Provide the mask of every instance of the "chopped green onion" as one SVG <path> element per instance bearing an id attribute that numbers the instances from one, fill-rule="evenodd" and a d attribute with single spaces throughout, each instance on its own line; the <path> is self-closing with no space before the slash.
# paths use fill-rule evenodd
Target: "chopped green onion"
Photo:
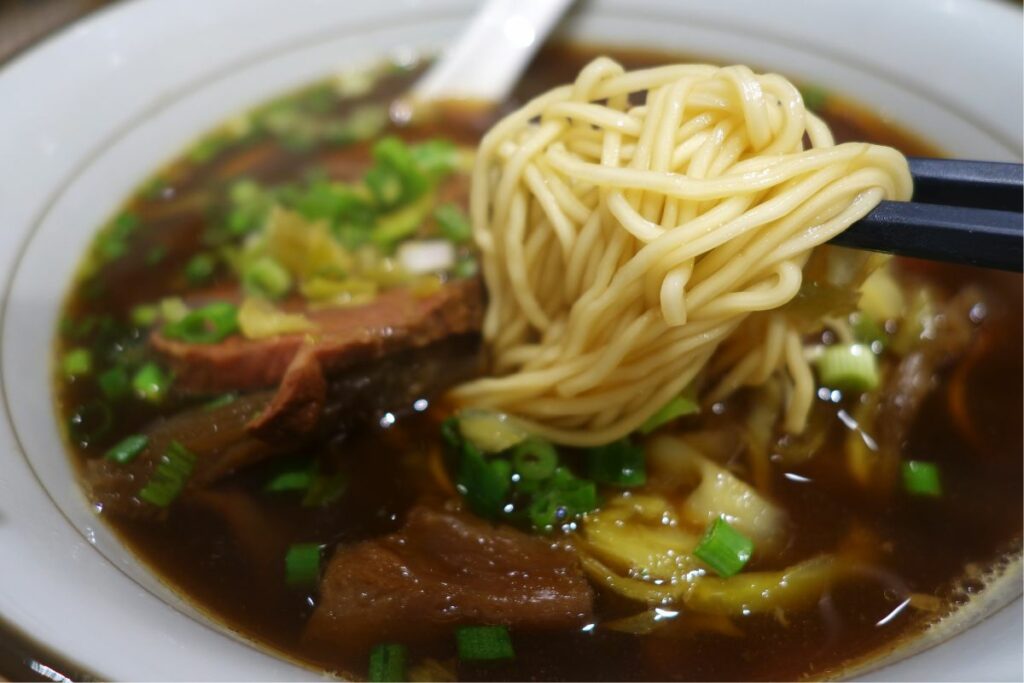
<path id="1" fill-rule="evenodd" d="M 139 493 L 139 498 L 158 507 L 166 507 L 177 498 L 183 489 L 195 465 L 197 457 L 177 441 L 172 441 L 163 455 L 151 478 Z"/>
<path id="2" fill-rule="evenodd" d="M 254 260 L 244 268 L 242 275 L 243 285 L 248 292 L 273 299 L 279 299 L 289 292 L 292 285 L 292 278 L 288 271 L 274 259 L 268 256 L 264 256 Z"/>
<path id="3" fill-rule="evenodd" d="M 413 235 L 425 220 L 432 205 L 434 199 L 432 194 L 425 194 L 417 200 L 379 217 L 371 233 L 372 240 L 382 250 L 390 252 L 397 243 Z"/>
<path id="4" fill-rule="evenodd" d="M 467 278 L 475 276 L 478 271 L 478 265 L 476 259 L 471 256 L 467 255 L 458 258 L 452 272 L 455 277 L 460 278 Z"/>
<path id="5" fill-rule="evenodd" d="M 557 525 L 570 521 L 597 508 L 598 502 L 595 482 L 577 478 L 569 470 L 559 467 L 554 472 L 551 477 L 537 488 L 526 510 L 526 514 L 531 524 L 536 530 L 547 532 Z M 519 490 L 530 489 L 533 482 L 525 481 L 526 487 L 520 485 Z"/>
<path id="6" fill-rule="evenodd" d="M 155 323 L 160 314 L 159 308 L 154 305 L 141 305 L 131 308 L 130 317 L 133 324 L 139 327 L 149 327 Z"/>
<path id="7" fill-rule="evenodd" d="M 202 164 L 211 160 L 229 146 L 231 140 L 220 133 L 210 134 L 200 140 L 188 151 L 187 155 L 190 161 L 196 164 Z"/>
<path id="8" fill-rule="evenodd" d="M 800 88 L 800 92 L 806 108 L 813 111 L 820 111 L 824 106 L 828 98 L 828 92 L 820 87 L 811 85 Z"/>
<path id="9" fill-rule="evenodd" d="M 530 437 L 515 446 L 511 455 L 513 469 L 522 479 L 535 481 L 547 479 L 553 474 L 558 465 L 558 454 L 554 447 L 551 443 L 535 437 Z"/>
<path id="10" fill-rule="evenodd" d="M 889 335 L 885 330 L 871 315 L 863 312 L 858 312 L 851 315 L 852 329 L 855 338 L 860 342 L 869 346 L 873 352 L 879 353 L 885 349 L 891 341 Z"/>
<path id="11" fill-rule="evenodd" d="M 177 297 L 167 297 L 159 301 L 159 314 L 165 323 L 173 324 L 183 319 L 189 312 L 189 308 L 181 298 Z"/>
<path id="12" fill-rule="evenodd" d="M 391 208 L 417 200 L 428 188 L 428 176 L 422 172 L 412 150 L 400 139 L 394 136 L 386 136 L 374 144 L 372 154 L 376 163 L 366 174 L 364 179 L 379 204 L 385 208 Z"/>
<path id="13" fill-rule="evenodd" d="M 265 484 L 263 490 L 267 492 L 283 492 L 304 491 L 308 490 L 313 480 L 314 474 L 308 466 L 301 469 L 288 470 L 278 473 Z"/>
<path id="14" fill-rule="evenodd" d="M 595 510 L 598 506 L 598 500 L 595 482 L 574 477 L 571 481 L 555 485 L 559 500 L 566 508 L 570 517 L 574 517 Z"/>
<path id="15" fill-rule="evenodd" d="M 129 212 L 123 212 L 117 216 L 114 220 L 112 228 L 114 232 L 120 236 L 125 237 L 132 233 L 139 227 L 140 223 L 137 215 Z"/>
<path id="16" fill-rule="evenodd" d="M 463 661 L 488 661 L 513 659 L 515 655 L 508 629 L 503 626 L 466 626 L 456 629 L 456 642 L 459 659 Z"/>
<path id="17" fill-rule="evenodd" d="M 216 269 L 216 260 L 212 254 L 206 253 L 199 253 L 192 257 L 186 264 L 184 268 L 185 277 L 189 284 L 194 286 L 202 284 L 208 281 L 213 275 Z"/>
<path id="18" fill-rule="evenodd" d="M 132 386 L 128 371 L 125 367 L 118 365 L 104 372 L 98 376 L 97 381 L 100 388 L 103 393 L 108 399 L 117 400 L 126 396 L 131 392 Z"/>
<path id="19" fill-rule="evenodd" d="M 246 179 L 242 179 L 233 183 L 228 190 L 228 198 L 229 208 L 226 219 L 226 226 L 230 234 L 237 236 L 245 234 L 260 226 L 261 222 L 273 204 L 273 198 L 256 182 Z"/>
<path id="20" fill-rule="evenodd" d="M 142 366 L 135 374 L 132 379 L 132 385 L 135 395 L 142 400 L 155 403 L 161 401 L 168 391 L 171 383 L 171 377 L 155 363 L 149 362 Z"/>
<path id="21" fill-rule="evenodd" d="M 316 473 L 311 480 L 308 490 L 302 501 L 303 507 L 323 507 L 336 501 L 346 492 L 349 481 L 349 476 L 343 469 L 332 474 Z"/>
<path id="22" fill-rule="evenodd" d="M 404 645 L 397 644 L 379 644 L 372 649 L 369 662 L 368 680 L 374 683 L 399 682 L 407 680 L 406 664 L 407 660 L 407 651 Z"/>
<path id="23" fill-rule="evenodd" d="M 105 455 L 106 459 L 113 461 L 119 464 L 127 464 L 133 460 L 145 449 L 149 442 L 149 437 L 142 434 L 137 434 L 126 437 L 108 450 Z"/>
<path id="24" fill-rule="evenodd" d="M 942 496 L 942 489 L 939 471 L 934 463 L 913 460 L 902 463 L 902 475 L 905 490 L 912 495 L 934 497 Z"/>
<path id="25" fill-rule="evenodd" d="M 646 481 L 645 455 L 642 448 L 633 444 L 627 437 L 603 446 L 587 449 L 587 465 L 589 477 L 597 482 L 622 487 L 635 487 L 643 485 Z"/>
<path id="26" fill-rule="evenodd" d="M 380 134 L 386 127 L 389 121 L 387 109 L 379 105 L 365 105 L 356 108 L 345 118 L 340 121 L 329 121 L 325 127 L 324 136 L 327 141 L 338 144 L 347 144 L 358 141 L 370 140 Z"/>
<path id="27" fill-rule="evenodd" d="M 328 221 L 369 226 L 374 220 L 374 210 L 365 193 L 348 185 L 324 180 L 316 180 L 304 189 L 295 188 L 288 196 L 286 203 L 311 221 L 323 219 Z"/>
<path id="28" fill-rule="evenodd" d="M 101 438 L 108 432 L 114 421 L 112 411 L 108 403 L 94 400 L 79 406 L 74 410 L 68 420 L 69 433 L 76 442 L 84 448 L 89 446 L 95 441 Z"/>
<path id="29" fill-rule="evenodd" d="M 457 417 L 452 416 L 444 420 L 441 425 L 440 430 L 442 438 L 446 445 L 455 449 L 460 448 L 462 443 L 462 437 L 459 428 L 459 421 Z"/>
<path id="30" fill-rule="evenodd" d="M 62 359 L 62 369 L 65 377 L 72 378 L 87 375 L 92 371 L 92 357 L 90 351 L 85 348 L 74 348 L 65 353 Z"/>
<path id="31" fill-rule="evenodd" d="M 718 518 L 709 525 L 703 537 L 694 550 L 694 554 L 720 576 L 727 577 L 735 575 L 747 564 L 752 554 L 754 546 L 752 541 L 737 530 L 722 518 Z"/>
<path id="32" fill-rule="evenodd" d="M 880 382 L 875 354 L 867 346 L 860 344 L 846 345 L 838 345 L 827 347 L 817 361 L 819 377 L 823 385 L 835 389 L 854 391 L 866 391 L 876 388 Z"/>
<path id="33" fill-rule="evenodd" d="M 687 396 L 680 395 L 671 400 L 646 420 L 638 430 L 641 434 L 646 435 L 652 432 L 661 426 L 679 417 L 699 413 L 699 403 Z"/>
<path id="34" fill-rule="evenodd" d="M 484 517 L 493 518 L 500 514 L 507 499 L 511 486 L 511 465 L 503 459 L 485 460 L 481 452 L 469 443 L 464 443 L 462 451 L 462 456 L 457 481 L 457 487 L 467 501 L 471 509 L 477 514 Z"/>
<path id="35" fill-rule="evenodd" d="M 163 335 L 168 338 L 196 344 L 207 344 L 220 342 L 238 331 L 238 308 L 233 304 L 225 302 L 215 302 L 189 312 L 182 318 L 176 322 L 166 324 L 162 330 Z"/>
<path id="36" fill-rule="evenodd" d="M 231 404 L 238 399 L 238 394 L 235 392 L 229 392 L 212 399 L 203 405 L 203 409 L 206 411 L 211 412 Z"/>
<path id="37" fill-rule="evenodd" d="M 506 414 L 483 410 L 470 409 L 460 412 L 457 418 L 460 434 L 474 446 L 485 453 L 494 453 L 506 450 L 525 440 L 529 435 L 517 422 Z"/>
<path id="38" fill-rule="evenodd" d="M 441 234 L 450 241 L 457 244 L 467 242 L 471 238 L 472 230 L 469 221 L 460 207 L 453 203 L 446 203 L 437 207 L 434 212 L 434 216 Z"/>
<path id="39" fill-rule="evenodd" d="M 566 514 L 566 510 L 553 495 L 548 493 L 535 496 L 527 508 L 526 513 L 533 527 L 540 530 L 547 530 L 559 523 Z"/>
<path id="40" fill-rule="evenodd" d="M 410 147 L 410 154 L 418 169 L 429 177 L 434 182 L 455 170 L 458 164 L 458 150 L 454 144 L 447 140 L 439 139 L 433 139 Z"/>
<path id="41" fill-rule="evenodd" d="M 162 262 L 166 256 L 167 252 L 166 248 L 160 245 L 158 245 L 151 248 L 146 254 L 144 261 L 147 266 L 155 266 Z"/>
<path id="42" fill-rule="evenodd" d="M 289 547 L 285 559 L 285 574 L 287 586 L 296 587 L 314 587 L 319 577 L 321 560 L 321 545 L 317 543 L 299 543 Z"/>

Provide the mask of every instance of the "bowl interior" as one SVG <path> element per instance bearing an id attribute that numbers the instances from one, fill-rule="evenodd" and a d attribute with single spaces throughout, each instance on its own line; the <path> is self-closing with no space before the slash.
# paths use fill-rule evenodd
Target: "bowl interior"
<path id="1" fill-rule="evenodd" d="M 9 447 L 0 456 L 7 477 L 0 484 L 0 548 L 17 541 L 22 552 L 12 572 L 14 594 L 41 594 L 34 607 L 12 595 L 0 598 L 0 613 L 12 616 L 25 631 L 107 677 L 294 678 L 305 672 L 243 646 L 239 638 L 184 600 L 133 557 L 94 513 L 80 491 L 59 435 L 53 407 L 50 352 L 61 302 L 88 240 L 136 185 L 205 129 L 275 94 L 335 72 L 385 58 L 403 59 L 438 49 L 464 23 L 470 2 L 413 3 L 383 0 L 359 8 L 340 3 L 243 1 L 208 3 L 185 18 L 174 14 L 169 3 L 137 2 L 103 13 L 19 61 L 0 75 L 0 94 L 33 92 L 32 101 L 0 115 L 0 128 L 19 131 L 18 139 L 0 143 L 0 155 L 20 170 L 0 196 L 1 218 L 14 229 L 3 237 L 10 278 L 5 294 L 2 323 L 2 390 L 7 412 L 2 434 Z M 811 9 L 800 2 L 710 4 L 695 2 L 588 2 L 577 9 L 561 30 L 564 38 L 623 47 L 646 46 L 698 55 L 720 63 L 744 62 L 807 82 L 823 83 L 958 156 L 1016 160 L 1021 149 L 1020 43 L 1002 5 L 945 3 L 960 12 L 938 12 L 934 3 L 819 3 Z M 131 632 L 117 645 L 89 636 L 104 623 L 132 623 Z M 956 29 L 964 60 L 944 53 L 940 41 Z M 51 615 L 69 603 L 77 607 L 72 617 L 55 626 Z M 1005 597 L 982 610 L 989 614 Z"/>

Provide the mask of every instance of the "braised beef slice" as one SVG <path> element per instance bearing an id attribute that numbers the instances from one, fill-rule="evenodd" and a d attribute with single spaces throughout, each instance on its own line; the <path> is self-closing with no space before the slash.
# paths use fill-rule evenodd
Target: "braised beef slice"
<path id="1" fill-rule="evenodd" d="M 149 438 L 147 448 L 128 464 L 122 465 L 101 458 L 87 462 L 83 478 L 94 502 L 110 513 L 135 517 L 152 517 L 162 512 L 138 498 L 138 493 L 149 480 L 171 441 L 178 441 L 197 456 L 196 465 L 181 497 L 186 497 L 229 474 L 274 455 L 308 454 L 315 444 L 327 438 L 335 440 L 367 425 L 378 424 L 383 414 L 390 413 L 397 419 L 414 410 L 417 399 L 428 399 L 478 374 L 481 365 L 480 340 L 477 334 L 453 335 L 422 347 L 401 350 L 335 374 L 328 383 L 316 374 L 324 398 L 311 418 L 303 402 L 296 403 L 296 414 L 281 414 L 282 421 L 261 422 L 265 432 L 255 437 L 250 426 L 276 396 L 271 390 L 243 396 L 232 403 L 212 410 L 200 406 L 153 424 L 145 431 Z"/>
<path id="2" fill-rule="evenodd" d="M 354 309 L 336 309 L 314 319 L 325 333 L 314 342 L 304 346 L 294 356 L 270 405 L 251 425 L 252 432 L 263 437 L 293 437 L 308 431 L 309 425 L 317 423 L 327 400 L 327 383 L 347 368 L 411 348 L 419 348 L 441 339 L 478 332 L 482 323 L 483 309 L 482 285 L 475 279 L 465 279 L 446 284 L 438 294 L 420 298 L 407 290 L 395 290 L 381 294 L 369 305 Z"/>
<path id="3" fill-rule="evenodd" d="M 397 348 L 422 345 L 451 334 L 479 329 L 482 313 L 482 288 L 476 279 L 462 279 L 445 284 L 437 293 L 421 297 L 404 287 L 383 292 L 366 305 L 347 308 L 337 307 L 305 311 L 305 315 L 319 328 L 315 334 L 291 334 L 253 340 L 236 335 L 215 344 L 196 344 L 167 338 L 157 331 L 151 336 L 150 343 L 175 373 L 175 388 L 179 391 L 210 394 L 231 391 L 248 391 L 276 386 L 283 378 L 301 348 L 311 346 L 327 371 L 335 370 L 357 361 L 377 357 Z M 297 306 L 286 306 L 291 311 Z"/>
<path id="4" fill-rule="evenodd" d="M 85 486 L 92 500 L 105 511 L 132 517 L 150 517 L 159 514 L 160 510 L 138 498 L 139 491 L 146 485 L 172 441 L 177 441 L 198 456 L 188 483 L 188 487 L 201 487 L 248 463 L 263 459 L 276 451 L 270 444 L 249 435 L 246 427 L 252 418 L 267 406 L 272 392 L 261 392 L 239 398 L 231 403 L 211 410 L 203 407 L 194 408 L 154 423 L 145 432 L 149 439 L 147 447 L 129 463 L 120 464 L 101 458 L 87 461 L 84 472 Z"/>
<path id="5" fill-rule="evenodd" d="M 318 605 L 306 627 L 305 638 L 312 642 L 358 651 L 382 641 L 421 642 L 450 636 L 452 627 L 461 624 L 502 624 L 518 629 L 538 630 L 579 627 L 592 618 L 593 594 L 572 552 L 547 539 L 530 536 L 507 527 L 497 527 L 461 514 L 414 507 L 400 532 L 339 549 L 331 559 L 321 584 Z"/>

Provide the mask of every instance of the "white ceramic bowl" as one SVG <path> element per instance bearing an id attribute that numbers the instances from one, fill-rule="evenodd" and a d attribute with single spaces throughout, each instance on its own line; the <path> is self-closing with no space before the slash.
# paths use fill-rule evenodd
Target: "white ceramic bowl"
<path id="1" fill-rule="evenodd" d="M 299 679 L 313 674 L 259 650 L 209 620 L 148 573 L 93 513 L 75 482 L 57 432 L 49 378 L 51 348 L 60 301 L 87 241 L 136 183 L 209 126 L 272 95 L 344 67 L 409 52 L 434 51 L 460 29 L 474 3 L 467 0 L 376 0 L 366 3 L 308 0 L 211 0 L 203 3 L 138 0 L 107 9 L 52 38 L 0 71 L 0 272 L 3 276 L 0 360 L 3 411 L 0 415 L 0 617 L 28 637 L 102 677 L 124 679 Z M 612 45 L 658 47 L 777 70 L 799 80 L 825 84 L 963 157 L 1017 160 L 1021 151 L 1021 13 L 1012 3 L 977 0 L 857 0 L 810 3 L 803 0 L 634 0 L 583 3 L 564 27 L 570 37 Z M 977 604 L 963 624 L 989 618 L 939 647 L 865 675 L 887 679 L 1021 680 L 1021 608 L 1019 570 Z"/>

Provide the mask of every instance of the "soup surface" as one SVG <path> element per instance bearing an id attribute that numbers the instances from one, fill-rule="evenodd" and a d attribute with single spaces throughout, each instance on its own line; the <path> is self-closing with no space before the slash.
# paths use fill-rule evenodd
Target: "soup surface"
<path id="1" fill-rule="evenodd" d="M 481 371 L 476 266 L 465 219 L 471 147 L 496 116 L 452 108 L 427 122 L 401 126 L 389 121 L 386 106 L 415 79 L 418 69 L 383 68 L 371 74 L 349 74 L 274 101 L 208 135 L 142 185 L 98 236 L 67 301 L 58 342 L 58 400 L 75 460 L 99 514 L 168 582 L 228 627 L 309 666 L 357 677 L 388 675 L 370 669 L 371 653 L 404 653 L 402 674 L 413 680 L 498 679 L 658 680 L 787 679 L 824 676 L 926 627 L 982 588 L 985 572 L 1020 553 L 1022 494 L 1021 279 L 979 270 L 897 260 L 865 281 L 860 302 L 833 291 L 802 293 L 800 314 L 832 321 L 808 332 L 826 346 L 851 334 L 876 352 L 878 387 L 842 392 L 822 385 L 805 434 L 785 437 L 776 424 L 785 387 L 742 390 L 726 401 L 689 410 L 634 441 L 646 450 L 646 483 L 630 487 L 594 475 L 588 451 L 557 449 L 559 470 L 578 490 L 597 494 L 575 514 L 570 506 L 546 516 L 520 477 L 500 519 L 510 532 L 474 520 L 485 507 L 457 455 L 470 431 L 442 436 L 451 414 L 442 391 Z M 651 444 L 656 438 L 676 439 L 766 501 L 784 522 L 771 554 L 756 547 L 748 569 L 753 597 L 728 597 L 739 585 L 722 583 L 721 597 L 646 605 L 579 568 L 577 557 L 594 557 L 596 519 L 607 510 L 650 496 L 684 505 L 693 484 L 672 488 Z M 807 87 L 804 101 L 830 124 L 837 138 L 892 145 L 909 155 L 935 154 L 925 143 L 823 89 Z M 553 86 L 571 81 L 589 58 L 606 51 L 629 67 L 680 61 L 675 56 L 557 47 L 542 50 L 504 111 Z M 314 326 L 337 325 L 336 349 L 316 357 L 329 381 L 317 390 L 304 384 L 284 398 L 273 387 L 302 379 L 278 366 L 279 340 L 315 335 Z M 459 628 L 505 624 L 513 652 L 492 658 L 461 648 Z M 844 568 L 819 581 L 781 572 L 823 556 Z M 385 340 L 343 337 L 369 320 L 395 333 Z M 418 164 L 424 186 L 412 200 L 405 162 Z M 477 560 L 462 540 L 493 552 Z M 393 584 L 378 578 L 400 566 Z M 505 647 L 498 635 L 481 647 Z M 926 463 L 917 479 L 909 462 Z"/>

